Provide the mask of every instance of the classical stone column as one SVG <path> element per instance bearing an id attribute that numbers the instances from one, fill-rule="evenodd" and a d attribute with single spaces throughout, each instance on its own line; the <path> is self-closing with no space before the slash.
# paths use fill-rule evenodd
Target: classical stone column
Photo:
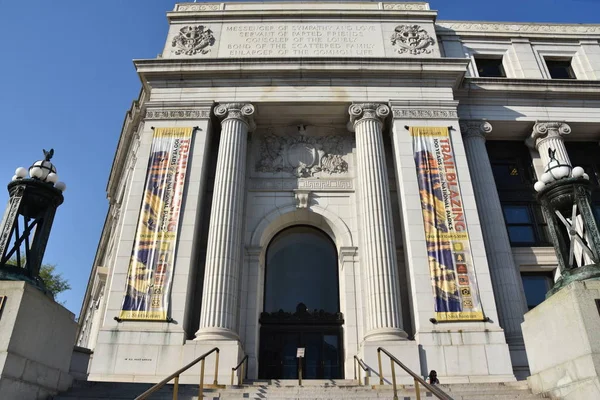
<path id="1" fill-rule="evenodd" d="M 523 316 L 527 311 L 527 306 L 520 274 L 514 261 L 511 246 L 504 219 L 503 213 L 485 143 L 485 136 L 492 132 L 492 126 L 486 121 L 469 121 L 461 120 L 460 125 L 479 214 L 496 302 L 500 325 L 504 330 L 508 345 L 523 346 L 521 327 Z"/>
<path id="2" fill-rule="evenodd" d="M 526 142 L 528 146 L 538 151 L 542 160 L 545 169 L 550 160 L 549 156 L 548 149 L 556 150 L 556 159 L 563 164 L 571 165 L 570 159 L 564 144 L 563 136 L 571 133 L 571 129 L 570 126 L 563 122 L 537 122 L 533 128 L 533 132 Z"/>
<path id="3" fill-rule="evenodd" d="M 201 309 L 200 328 L 196 335 L 196 339 L 238 339 L 237 325 L 240 270 L 242 263 L 241 255 L 242 243 L 243 205 L 248 132 L 254 129 L 253 117 L 254 107 L 250 104 L 236 103 L 218 105 L 214 110 L 215 115 L 222 119 L 222 125 L 217 163 L 208 240 L 203 293 Z"/>
<path id="4" fill-rule="evenodd" d="M 383 122 L 390 112 L 389 107 L 383 104 L 354 104 L 349 108 L 350 120 L 349 129 L 355 132 L 358 172 L 360 221 L 361 225 L 360 265 L 364 272 L 366 295 L 366 326 L 364 339 L 369 341 L 405 338 L 407 334 L 401 329 L 401 309 L 397 271 L 396 252 L 389 187 L 382 134 Z"/>

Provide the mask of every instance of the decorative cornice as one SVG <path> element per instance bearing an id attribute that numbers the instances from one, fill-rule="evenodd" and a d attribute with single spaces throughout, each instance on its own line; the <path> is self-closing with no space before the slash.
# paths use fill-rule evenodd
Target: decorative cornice
<path id="1" fill-rule="evenodd" d="M 460 120 L 460 128 L 462 135 L 465 139 L 477 138 L 485 140 L 486 136 L 492 132 L 492 126 L 489 122 L 481 120 Z"/>
<path id="2" fill-rule="evenodd" d="M 454 119 L 458 118 L 458 114 L 456 109 L 451 110 L 435 109 L 416 109 L 396 108 L 392 108 L 393 113 L 393 117 L 399 119 Z"/>
<path id="3" fill-rule="evenodd" d="M 178 12 L 188 12 L 209 11 L 216 11 L 220 10 L 220 3 L 213 3 L 211 4 L 177 4 L 175 11 Z"/>
<path id="4" fill-rule="evenodd" d="M 383 9 L 385 10 L 415 11 L 423 10 L 428 11 L 430 6 L 426 3 L 402 3 L 383 3 Z"/>
<path id="5" fill-rule="evenodd" d="M 390 114 L 390 109 L 387 105 L 379 103 L 363 103 L 361 104 L 354 104 L 349 107 L 350 120 L 348 126 L 349 131 L 354 131 L 356 124 L 371 119 L 383 124 L 385 120 Z"/>
<path id="6" fill-rule="evenodd" d="M 542 24 L 520 23 L 509 23 L 477 22 L 443 21 L 436 23 L 436 28 L 441 28 L 457 32 L 480 33 L 492 32 L 496 33 L 510 33 L 553 34 L 565 34 L 569 35 L 586 34 L 600 34 L 600 25 L 566 24 Z"/>
<path id="7" fill-rule="evenodd" d="M 210 109 L 175 109 L 171 110 L 165 109 L 149 109 L 146 111 L 145 120 L 172 120 L 195 119 L 206 119 L 210 118 Z"/>
<path id="8" fill-rule="evenodd" d="M 225 104 L 220 104 L 215 107 L 214 110 L 215 115 L 224 121 L 230 119 L 237 119 L 247 124 L 249 131 L 253 131 L 256 127 L 253 117 L 255 112 L 255 109 L 253 105 L 249 103 L 227 103 Z"/>

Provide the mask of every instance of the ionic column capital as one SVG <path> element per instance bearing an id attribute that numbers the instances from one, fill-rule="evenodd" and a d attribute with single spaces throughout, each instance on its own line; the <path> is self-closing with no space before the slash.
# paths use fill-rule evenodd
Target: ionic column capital
<path id="1" fill-rule="evenodd" d="M 362 103 L 360 104 L 354 104 L 349 107 L 350 120 L 348 124 L 348 130 L 354 132 L 357 124 L 367 120 L 377 120 L 381 125 L 390 114 L 390 108 L 386 104 L 376 103 Z"/>
<path id="2" fill-rule="evenodd" d="M 492 126 L 489 122 L 482 120 L 464 120 L 460 119 L 460 128 L 462 135 L 465 139 L 476 138 L 486 140 L 486 136 L 490 134 L 493 130 Z"/>
<path id="3" fill-rule="evenodd" d="M 562 136 L 567 135 L 571 133 L 571 127 L 567 123 L 558 121 L 542 122 L 537 121 L 534 127 L 531 136 L 526 141 L 527 145 L 537 150 L 539 150 L 540 143 L 547 139 L 562 139 Z"/>
<path id="4" fill-rule="evenodd" d="M 248 126 L 248 131 L 253 131 L 256 127 L 253 116 L 254 118 L 255 109 L 253 105 L 249 103 L 226 103 L 217 105 L 214 109 L 214 113 L 218 118 L 222 120 L 222 123 L 228 120 L 233 119 L 240 120 Z"/>

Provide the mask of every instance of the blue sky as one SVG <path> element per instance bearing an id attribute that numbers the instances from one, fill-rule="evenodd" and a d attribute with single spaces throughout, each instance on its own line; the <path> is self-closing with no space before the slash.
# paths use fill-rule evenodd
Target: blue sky
<path id="1" fill-rule="evenodd" d="M 28 1 L 0 0 L 0 141 L 3 152 L 0 162 L 0 207 L 4 207 L 8 197 L 3 183 L 8 183 L 16 167 L 29 165 L 42 157 L 42 149 L 55 148 L 54 159 L 60 178 L 66 182 L 65 202 L 59 209 L 44 261 L 55 264 L 72 285 L 72 290 L 58 297 L 69 309 L 78 314 L 107 209 L 105 191 L 108 175 L 125 113 L 139 93 L 140 84 L 131 59 L 153 58 L 160 52 L 165 41 L 167 26 L 165 12 L 173 8 L 175 1 L 163 0 L 86 0 Z M 477 0 L 436 0 L 430 2 L 432 8 L 439 10 L 439 19 L 584 23 L 600 23 L 600 0 L 508 0 L 492 2 Z"/>

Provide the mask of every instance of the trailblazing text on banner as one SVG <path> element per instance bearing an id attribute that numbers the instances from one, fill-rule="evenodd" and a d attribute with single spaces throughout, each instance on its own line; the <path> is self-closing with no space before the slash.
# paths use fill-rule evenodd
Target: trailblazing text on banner
<path id="1" fill-rule="evenodd" d="M 452 144 L 447 127 L 413 127 L 409 129 L 413 139 L 413 149 L 416 164 L 427 246 L 429 266 L 435 304 L 436 320 L 441 321 L 484 320 L 471 253 L 470 245 Z"/>
<path id="2" fill-rule="evenodd" d="M 144 197 L 128 272 L 126 291 L 120 315 L 120 319 L 133 320 L 167 320 L 175 257 L 175 248 L 178 231 L 186 174 L 190 151 L 193 128 L 155 128 L 144 190 Z"/>

